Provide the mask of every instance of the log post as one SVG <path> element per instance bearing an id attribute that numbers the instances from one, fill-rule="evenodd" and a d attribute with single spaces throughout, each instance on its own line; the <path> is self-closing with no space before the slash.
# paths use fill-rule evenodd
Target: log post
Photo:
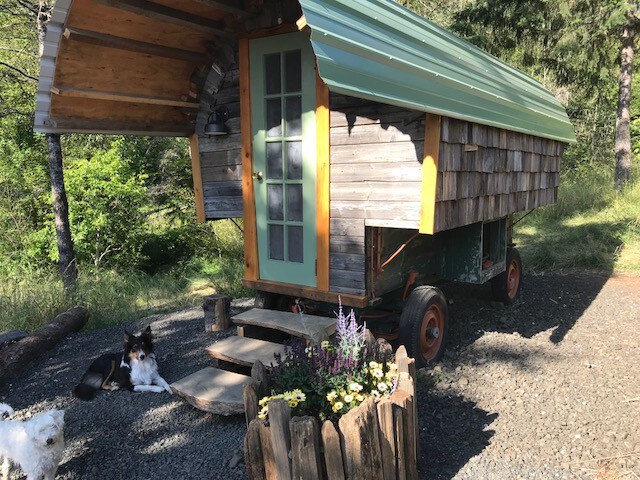
<path id="1" fill-rule="evenodd" d="M 246 423 L 248 427 L 252 421 L 257 418 L 259 409 L 258 400 L 256 390 L 256 385 L 255 381 L 252 381 L 243 385 L 243 399 Z"/>
<path id="2" fill-rule="evenodd" d="M 378 433 L 378 423 L 376 406 L 373 398 L 369 397 L 364 402 L 341 417 L 339 421 L 339 427 L 341 432 L 347 478 L 355 480 L 370 480 L 374 478 L 378 478 L 382 468 L 381 454 Z"/>
<path id="3" fill-rule="evenodd" d="M 323 480 L 323 475 L 320 448 L 320 434 L 318 424 L 315 418 L 308 416 L 302 417 L 294 417 L 290 422 L 291 445 L 292 461 L 292 479 L 317 480 Z"/>
<path id="4" fill-rule="evenodd" d="M 264 365 L 258 359 L 253 365 L 251 371 L 251 378 L 255 381 L 256 393 L 259 399 L 261 399 L 269 394 L 269 379 L 267 371 Z"/>
<path id="5" fill-rule="evenodd" d="M 381 456 L 383 463 L 383 467 L 382 476 L 383 480 L 395 480 L 397 467 L 396 448 L 396 444 L 394 435 L 393 414 L 393 410 L 394 402 L 384 397 L 377 405 L 378 420 L 379 426 L 379 435 L 381 451 Z"/>
<path id="6" fill-rule="evenodd" d="M 213 332 L 227 329 L 230 325 L 230 308 L 231 298 L 226 295 L 217 294 L 213 295 L 205 296 L 203 300 L 204 319 L 206 332 Z"/>
<path id="7" fill-rule="evenodd" d="M 406 452 L 404 446 L 404 427 L 405 423 L 404 416 L 405 413 L 402 407 L 394 403 L 393 408 L 393 419 L 394 437 L 396 445 L 396 476 L 397 480 L 407 480 L 407 463 Z"/>
<path id="8" fill-rule="evenodd" d="M 262 456 L 264 465 L 265 476 L 266 480 L 279 480 L 270 432 L 270 429 L 266 420 L 264 419 L 257 420 L 262 452 Z"/>
<path id="9" fill-rule="evenodd" d="M 403 427 L 402 425 L 403 435 L 398 444 L 398 450 L 400 450 L 402 444 L 403 455 L 406 471 L 406 478 L 410 480 L 418 480 L 417 465 L 417 460 L 415 454 L 415 430 L 413 416 L 413 404 L 414 398 L 405 391 L 398 389 L 390 397 L 391 401 L 400 407 L 402 411 Z"/>
<path id="10" fill-rule="evenodd" d="M 260 419 L 254 419 L 248 424 L 248 428 L 244 440 L 244 449 L 245 463 L 249 480 L 266 480 L 262 448 L 262 443 L 260 437 Z"/>
<path id="11" fill-rule="evenodd" d="M 327 475 L 328 480 L 345 480 L 344 463 L 340 440 L 340 436 L 334 425 L 331 421 L 328 420 L 324 422 L 322 429 L 322 439 L 324 451 L 324 458 Z"/>
<path id="12" fill-rule="evenodd" d="M 268 415 L 270 426 L 270 432 L 277 474 L 277 478 L 287 480 L 291 478 L 291 461 L 289 457 L 289 453 L 291 446 L 291 441 L 289 425 L 291 418 L 291 410 L 289 405 L 284 399 L 276 399 L 269 402 L 268 407 L 269 412 Z"/>
<path id="13" fill-rule="evenodd" d="M 0 351 L 0 385 L 15 375 L 30 362 L 52 348 L 64 337 L 71 332 L 79 331 L 87 322 L 90 315 L 88 310 L 83 307 L 76 306 L 55 317 L 49 322 L 29 335 L 7 346 Z"/>

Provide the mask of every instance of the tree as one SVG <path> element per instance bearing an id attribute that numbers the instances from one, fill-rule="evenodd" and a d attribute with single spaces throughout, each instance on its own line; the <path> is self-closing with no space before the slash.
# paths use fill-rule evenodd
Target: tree
<path id="1" fill-rule="evenodd" d="M 618 94 L 618 102 L 616 119 L 615 142 L 615 170 L 614 185 L 617 190 L 622 189 L 629 180 L 631 172 L 631 160 L 632 156 L 631 145 L 630 107 L 631 101 L 632 79 L 633 61 L 640 9 L 640 1 L 630 5 L 625 15 L 626 21 L 621 28 L 620 68 Z"/>
<path id="2" fill-rule="evenodd" d="M 48 133 L 46 137 L 49 156 L 49 165 L 53 206 L 59 258 L 59 267 L 64 287 L 68 290 L 74 289 L 77 281 L 77 269 L 69 220 L 69 210 L 64 181 L 62 148 L 59 135 Z M 39 0 L 39 6 L 37 18 L 37 26 L 40 57 L 43 52 L 45 35 L 47 30 L 47 24 L 51 15 L 52 7 L 48 0 Z"/>

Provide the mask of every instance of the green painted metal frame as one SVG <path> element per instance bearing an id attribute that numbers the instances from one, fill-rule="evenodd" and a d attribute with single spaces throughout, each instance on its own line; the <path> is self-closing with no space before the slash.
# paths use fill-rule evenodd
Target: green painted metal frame
<path id="1" fill-rule="evenodd" d="M 541 83 L 391 0 L 299 0 L 311 33 L 312 45 L 316 55 L 320 75 L 331 91 L 408 108 L 437 114 L 565 142 L 575 142 L 575 134 L 563 106 Z"/>
<path id="2" fill-rule="evenodd" d="M 266 122 L 264 68 L 264 55 L 301 49 L 302 87 L 302 119 L 303 189 L 303 222 L 280 221 L 276 222 L 269 220 L 271 224 L 303 225 L 303 263 L 274 260 L 269 259 L 269 252 L 267 228 L 267 188 L 268 180 L 254 181 L 259 269 L 260 279 L 314 287 L 317 283 L 315 267 L 316 255 L 316 148 L 315 104 L 316 84 L 315 60 L 307 32 L 297 32 L 250 40 L 251 87 L 253 144 L 253 164 L 254 172 L 266 172 L 265 131 Z M 284 248 L 286 258 L 287 253 L 287 237 L 285 233 Z M 287 169 L 283 168 L 283 179 Z M 286 202 L 286 195 L 282 200 Z"/>

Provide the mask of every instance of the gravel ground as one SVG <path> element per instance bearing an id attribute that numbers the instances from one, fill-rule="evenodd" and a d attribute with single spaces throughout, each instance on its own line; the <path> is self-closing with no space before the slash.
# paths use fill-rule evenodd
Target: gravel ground
<path id="1" fill-rule="evenodd" d="M 575 274 L 527 276 L 522 301 L 508 308 L 488 302 L 488 288 L 446 284 L 443 289 L 451 302 L 452 325 L 449 350 L 438 367 L 419 372 L 421 439 L 420 457 L 421 477 L 432 479 L 640 479 L 640 331 L 638 323 L 640 308 L 640 278 Z M 22 419 L 49 408 L 65 408 L 67 448 L 57 479 L 241 479 L 246 474 L 242 462 L 233 467 L 241 453 L 245 420 L 239 416 L 226 418 L 199 412 L 169 394 L 102 393 L 91 403 L 80 402 L 69 395 L 93 356 L 120 348 L 122 327 L 74 334 L 21 373 L 12 384 L 0 388 L 0 399 L 13 405 Z M 201 350 L 215 339 L 233 333 L 204 334 L 201 309 L 196 309 L 144 319 L 129 326 L 137 332 L 150 323 L 155 334 L 161 372 L 170 383 L 211 363 Z M 21 478 L 15 471 L 11 479 Z"/>
<path id="2" fill-rule="evenodd" d="M 526 277 L 521 302 L 507 308 L 487 302 L 489 291 L 484 287 L 448 286 L 443 289 L 450 300 L 453 334 L 444 360 L 432 371 L 420 371 L 421 466 L 426 478 L 445 479 L 547 479 L 558 478 L 581 479 L 640 479 L 640 396 L 640 277 L 613 277 L 573 274 Z"/>
<path id="3" fill-rule="evenodd" d="M 122 348 L 123 326 L 73 334 L 25 370 L 11 383 L 0 388 L 0 401 L 8 403 L 16 409 L 18 418 L 28 418 L 37 412 L 52 408 L 66 408 L 65 421 L 66 451 L 56 479 L 111 479 L 222 479 L 229 480 L 245 478 L 244 464 L 239 463 L 245 431 L 244 419 L 239 416 L 227 417 L 204 413 L 191 407 L 178 397 L 165 393 L 101 392 L 92 402 L 82 402 L 69 394 L 95 356 Z M 213 334 L 204 332 L 202 308 L 195 308 L 180 312 L 145 318 L 128 326 L 135 334 L 151 324 L 161 374 L 170 384 L 212 363 L 202 350 L 215 340 L 230 335 L 233 329 Z M 251 301 L 235 301 L 232 315 L 251 305 Z M 18 470 L 13 469 L 10 479 L 23 478 Z M 237 465 L 230 469 L 230 463 Z"/>

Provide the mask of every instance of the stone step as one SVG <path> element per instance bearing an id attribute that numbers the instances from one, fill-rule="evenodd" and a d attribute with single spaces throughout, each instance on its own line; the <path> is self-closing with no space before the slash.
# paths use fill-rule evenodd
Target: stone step
<path id="1" fill-rule="evenodd" d="M 267 369 L 271 369 L 271 364 L 275 364 L 275 360 L 274 353 L 280 353 L 284 358 L 285 349 L 284 345 L 267 341 L 251 338 L 236 336 L 232 336 L 216 342 L 205 349 L 209 356 L 221 360 L 249 367 L 252 367 L 256 360 L 260 360 Z"/>
<path id="2" fill-rule="evenodd" d="M 211 367 L 207 367 L 171 384 L 172 391 L 196 408 L 219 415 L 231 415 L 244 413 L 243 396 L 243 385 L 251 381 L 251 377 Z"/>
<path id="3" fill-rule="evenodd" d="M 233 323 L 238 324 L 253 325 L 285 332 L 291 335 L 319 342 L 326 339 L 335 332 L 336 326 L 336 319 L 332 318 L 310 315 L 254 308 L 232 317 Z"/>

